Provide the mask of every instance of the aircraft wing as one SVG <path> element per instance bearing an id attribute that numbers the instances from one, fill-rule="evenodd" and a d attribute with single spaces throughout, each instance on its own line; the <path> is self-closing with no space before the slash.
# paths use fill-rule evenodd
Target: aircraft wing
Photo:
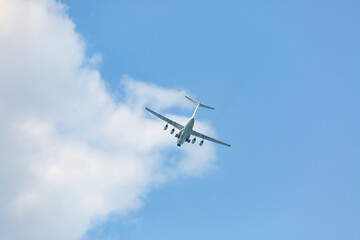
<path id="1" fill-rule="evenodd" d="M 193 130 L 191 131 L 191 135 L 193 135 L 197 137 L 211 141 L 215 143 L 221 144 L 229 147 L 232 146 L 228 144 L 217 140 L 202 134 Z"/>
<path id="2" fill-rule="evenodd" d="M 152 110 L 146 107 L 146 110 L 163 120 L 173 126 L 180 130 L 183 128 L 185 127 L 180 124 L 176 122 L 171 120 L 160 114 L 155 112 Z"/>

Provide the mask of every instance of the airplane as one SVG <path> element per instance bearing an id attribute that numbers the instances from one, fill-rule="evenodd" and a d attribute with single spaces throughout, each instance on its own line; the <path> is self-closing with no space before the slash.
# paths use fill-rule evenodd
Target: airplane
<path id="1" fill-rule="evenodd" d="M 199 147 L 203 145 L 205 139 L 210 141 L 230 147 L 231 145 L 228 144 L 207 136 L 203 134 L 193 130 L 194 122 L 195 122 L 194 118 L 197 111 L 199 107 L 201 107 L 214 110 L 214 108 L 207 106 L 196 101 L 187 96 L 185 96 L 188 100 L 195 104 L 196 106 L 195 110 L 191 118 L 186 122 L 184 126 L 150 109 L 146 107 L 145 109 L 167 123 L 164 127 L 165 132 L 166 131 L 168 127 L 168 123 L 174 127 L 170 132 L 171 135 L 175 132 L 175 128 L 180 129 L 179 133 L 176 133 L 175 136 L 177 138 L 177 146 L 181 146 L 184 142 L 186 142 L 194 144 L 196 140 L 196 136 L 197 137 L 202 139 L 199 144 Z M 195 137 L 191 140 L 190 141 L 191 136 Z"/>

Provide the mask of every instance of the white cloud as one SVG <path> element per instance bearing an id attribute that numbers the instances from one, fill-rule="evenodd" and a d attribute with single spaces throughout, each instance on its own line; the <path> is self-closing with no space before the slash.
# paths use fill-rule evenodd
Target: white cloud
<path id="1" fill-rule="evenodd" d="M 0 180 L 0 237 L 5 240 L 32 239 L 40 240 L 44 239 L 61 240 L 79 239 L 92 225 L 94 221 L 104 221 L 109 213 L 125 214 L 141 207 L 143 197 L 155 186 L 180 176 L 197 176 L 211 167 L 215 157 L 214 145 L 206 144 L 202 148 L 191 145 L 185 145 L 178 149 L 173 136 L 162 131 L 163 123 L 144 112 L 144 106 L 148 105 L 157 110 L 165 110 L 171 107 L 188 107 L 184 95 L 184 91 L 164 88 L 125 77 L 122 81 L 124 95 L 121 102 L 116 102 L 105 89 L 104 83 L 95 65 L 100 61 L 100 55 L 85 57 L 85 46 L 80 35 L 76 33 L 74 24 L 68 19 L 66 6 L 50 0 L 0 0 Z M 200 130 L 206 130 L 212 133 L 211 127 L 203 123 L 196 123 Z M 184 118 L 175 116 L 179 121 Z"/>

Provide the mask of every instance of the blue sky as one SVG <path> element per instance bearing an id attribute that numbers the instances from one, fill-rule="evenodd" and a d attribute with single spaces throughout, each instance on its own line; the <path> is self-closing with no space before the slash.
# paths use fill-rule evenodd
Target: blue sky
<path id="1" fill-rule="evenodd" d="M 146 239 L 244 239 L 248 240 L 277 239 L 360 239 L 360 127 L 359 98 L 360 82 L 360 3 L 356 1 L 144 1 L 109 1 L 61 0 L 69 7 L 65 13 L 60 5 L 50 1 L 2 1 L 0 5 L 0 71 L 0 146 L 0 193 L 0 234 L 6 239 L 78 239 L 81 235 L 83 240 Z M 197 144 L 178 148 L 162 130 L 163 123 L 143 111 L 144 105 L 158 106 L 162 113 L 192 116 L 183 90 L 195 99 L 214 107 L 215 111 L 200 109 L 197 114 L 198 126 L 208 121 L 216 131 L 216 137 L 233 145 L 228 148 L 207 142 L 201 149 Z M 103 57 L 97 68 L 92 65 L 91 56 L 98 53 Z M 208 167 L 214 156 L 214 146 L 216 150 L 215 167 Z M 172 100 L 168 105 L 159 103 L 168 98 Z M 119 97 L 116 104 L 111 96 Z"/>
<path id="2" fill-rule="evenodd" d="M 89 231 L 88 236 L 103 239 L 113 236 L 123 239 L 352 239 L 360 238 L 360 162 L 359 94 L 360 86 L 360 34 L 359 1 L 216 1 L 62 1 L 69 6 L 69 14 L 90 47 L 89 53 L 101 52 L 103 60 L 99 70 L 111 89 L 116 88 L 120 77 L 125 74 L 140 80 L 171 88 L 186 89 L 204 103 L 216 107 L 215 111 L 200 110 L 197 118 L 210 121 L 216 129 L 219 138 L 232 144 L 231 148 L 218 147 L 217 169 L 197 179 L 182 179 L 165 185 L 147 195 L 143 209 L 124 218 L 115 218 Z"/>

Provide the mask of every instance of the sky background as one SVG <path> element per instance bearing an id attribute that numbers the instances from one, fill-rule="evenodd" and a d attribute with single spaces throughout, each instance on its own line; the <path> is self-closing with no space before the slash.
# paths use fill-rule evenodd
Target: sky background
<path id="1" fill-rule="evenodd" d="M 101 52 L 103 59 L 100 70 L 110 89 L 115 88 L 122 74 L 166 87 L 186 89 L 201 101 L 215 107 L 215 111 L 199 110 L 197 117 L 212 122 L 219 138 L 232 144 L 230 149 L 218 146 L 217 169 L 198 179 L 187 179 L 173 182 L 151 192 L 146 198 L 144 208 L 128 217 L 135 222 L 116 219 L 90 231 L 88 236 L 96 236 L 100 239 L 115 235 L 122 239 L 353 239 L 360 239 L 360 147 L 359 107 L 360 75 L 360 5 L 357 1 L 154 1 L 76 1 L 66 0 L 71 18 L 89 46 L 88 52 Z"/>
<path id="2" fill-rule="evenodd" d="M 231 144 L 230 148 L 216 146 L 216 160 L 214 167 L 195 177 L 184 175 L 150 189 L 141 195 L 142 205 L 125 214 L 111 213 L 107 219 L 94 225 L 83 235 L 82 240 L 147 239 L 242 239 L 250 240 L 274 239 L 360 239 L 360 126 L 360 94 L 360 5 L 359 1 L 178 1 L 124 1 L 62 0 L 68 7 L 67 12 L 86 45 L 86 56 L 100 54 L 102 59 L 97 68 L 109 92 L 114 93 L 121 101 L 126 94 L 121 80 L 125 76 L 168 89 L 184 90 L 194 98 L 207 105 L 215 107 L 215 111 L 200 109 L 196 118 L 212 125 L 218 139 Z M 191 116 L 193 109 L 173 107 L 159 112 Z M 182 149 L 161 152 L 164 159 L 178 158 L 182 153 Z M 200 150 L 196 143 L 186 150 L 189 154 Z M 166 134 L 159 125 L 157 139 Z"/>

